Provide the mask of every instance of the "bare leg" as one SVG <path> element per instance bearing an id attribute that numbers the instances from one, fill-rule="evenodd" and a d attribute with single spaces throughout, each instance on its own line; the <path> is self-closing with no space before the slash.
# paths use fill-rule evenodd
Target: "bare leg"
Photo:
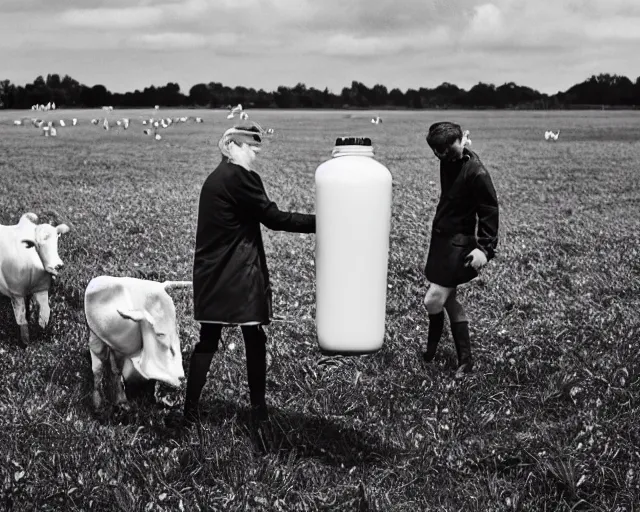
<path id="1" fill-rule="evenodd" d="M 104 399 L 102 389 L 102 385 L 104 373 L 104 364 L 109 360 L 109 347 L 97 337 L 94 333 L 90 331 L 89 338 L 89 347 L 92 364 L 92 372 L 94 376 L 94 381 L 93 402 L 95 410 L 99 410 L 102 406 Z"/>
<path id="2" fill-rule="evenodd" d="M 38 303 L 39 311 L 39 323 L 40 327 L 44 329 L 48 324 L 50 317 L 50 310 L 49 301 L 48 290 L 38 292 L 34 293 L 33 298 Z"/>
<path id="3" fill-rule="evenodd" d="M 439 342 L 441 337 L 444 324 L 444 313 L 443 309 L 449 298 L 455 292 L 455 288 L 450 288 L 431 283 L 427 291 L 424 302 L 429 315 L 429 327 L 427 345 L 427 350 L 423 354 L 424 362 L 431 362 L 435 356 Z"/>
<path id="4" fill-rule="evenodd" d="M 424 302 L 429 315 L 435 315 L 441 313 L 450 295 L 456 290 L 455 288 L 445 287 L 432 283 L 431 283 L 425 296 Z"/>
<path id="5" fill-rule="evenodd" d="M 449 318 L 451 324 L 459 322 L 463 322 L 467 321 L 464 309 L 460 302 L 457 299 L 457 289 L 455 287 L 448 297 L 444 305 L 444 309 L 445 309 Z"/>
<path id="6" fill-rule="evenodd" d="M 11 300 L 15 318 L 20 330 L 20 342 L 25 345 L 29 343 L 29 333 L 25 300 L 25 297 L 20 297 L 12 296 Z"/>

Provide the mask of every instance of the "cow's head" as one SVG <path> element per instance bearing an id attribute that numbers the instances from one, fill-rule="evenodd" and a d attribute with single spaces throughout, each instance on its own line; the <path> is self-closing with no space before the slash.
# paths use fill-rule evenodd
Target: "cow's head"
<path id="1" fill-rule="evenodd" d="M 139 357 L 131 358 L 134 367 L 144 378 L 161 381 L 178 388 L 185 376 L 182 361 L 181 345 L 177 330 L 175 306 L 171 298 L 163 288 L 158 293 L 149 298 L 144 309 L 126 310 L 118 309 L 118 313 L 124 318 L 138 322 L 142 332 L 143 347 Z"/>
<path id="2" fill-rule="evenodd" d="M 62 234 L 66 233 L 71 229 L 65 224 L 61 224 L 56 227 L 49 224 L 34 225 L 32 229 L 23 229 L 23 235 L 21 239 L 22 244 L 29 249 L 33 248 L 37 251 L 43 266 L 46 271 L 54 276 L 58 275 L 59 270 L 64 266 L 63 262 L 58 254 L 58 239 Z"/>

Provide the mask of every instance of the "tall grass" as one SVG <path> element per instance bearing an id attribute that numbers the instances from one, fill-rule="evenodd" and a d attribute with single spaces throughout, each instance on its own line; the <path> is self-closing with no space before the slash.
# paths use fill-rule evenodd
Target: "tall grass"
<path id="1" fill-rule="evenodd" d="M 79 111 L 80 126 L 60 129 L 56 138 L 43 138 L 34 127 L 12 127 L 11 120 L 25 113 L 2 113 L 0 123 L 0 223 L 15 223 L 26 210 L 73 227 L 60 241 L 60 253 L 67 266 L 51 291 L 52 321 L 42 333 L 32 315 L 30 347 L 20 350 L 10 302 L 0 298 L 0 460 L 3 502 L 7 510 L 407 510 L 572 510 L 633 511 L 640 502 L 640 360 L 638 353 L 640 290 L 640 143 L 637 138 L 640 116 L 634 112 L 382 112 L 383 124 L 371 125 L 368 113 L 313 112 L 249 112 L 253 119 L 276 130 L 260 156 L 259 169 L 270 195 L 283 210 L 314 211 L 314 170 L 328 157 L 336 135 L 372 136 L 377 158 L 391 170 L 394 181 L 386 336 L 382 351 L 363 357 L 323 357 L 315 340 L 314 236 L 263 231 L 275 294 L 275 313 L 287 320 L 268 327 L 270 361 L 267 392 L 276 425 L 273 449 L 265 455 L 255 451 L 248 436 L 248 391 L 240 330 L 226 330 L 202 398 L 206 417 L 201 427 L 182 433 L 164 426 L 170 406 L 181 408 L 184 390 L 159 389 L 165 403 L 139 399 L 130 413 L 114 411 L 105 418 L 94 417 L 91 406 L 92 381 L 83 308 L 83 290 L 92 277 L 102 274 L 135 276 L 154 280 L 190 279 L 198 193 L 205 176 L 218 164 L 217 138 L 229 124 L 222 111 L 199 111 L 206 123 L 171 127 L 159 142 L 144 136 L 138 118 L 151 112 L 126 111 L 133 124 L 127 132 L 107 132 L 87 122 L 103 113 Z M 455 351 L 447 330 L 436 361 L 427 367 L 420 359 L 428 327 L 423 301 L 426 285 L 422 270 L 439 189 L 437 163 L 423 141 L 429 123 L 446 118 L 470 128 L 473 144 L 493 176 L 501 204 L 499 256 L 459 293 L 469 317 L 476 368 L 466 379 L 455 380 Z M 189 291 L 174 291 L 185 364 L 198 337 Z M 561 130 L 559 141 L 550 144 L 543 139 L 545 129 Z M 57 111 L 40 117 L 71 117 L 71 113 Z"/>

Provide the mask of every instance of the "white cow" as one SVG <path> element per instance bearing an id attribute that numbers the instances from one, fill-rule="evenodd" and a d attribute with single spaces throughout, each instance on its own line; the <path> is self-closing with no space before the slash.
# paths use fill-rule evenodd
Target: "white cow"
<path id="1" fill-rule="evenodd" d="M 180 341 L 177 330 L 175 306 L 167 290 L 173 288 L 190 287 L 192 282 L 174 281 L 157 282 L 128 277 L 99 276 L 92 279 L 86 289 L 84 306 L 87 323 L 90 331 L 89 344 L 94 380 L 93 402 L 96 410 L 101 409 L 104 398 L 102 387 L 104 364 L 110 363 L 117 406 L 127 407 L 127 398 L 122 381 L 151 380 L 164 382 L 174 387 L 179 387 L 184 374 Z"/>
<path id="2" fill-rule="evenodd" d="M 32 212 L 22 215 L 17 225 L 0 226 L 0 293 L 7 296 L 11 299 L 15 317 L 20 329 L 20 341 L 23 345 L 29 342 L 29 331 L 25 299 L 31 295 L 39 306 L 39 324 L 43 329 L 48 324 L 50 316 L 48 293 L 53 276 L 57 276 L 64 264 L 58 254 L 58 238 L 70 229 L 65 223 L 55 227 L 49 224 L 36 224 L 38 217 Z"/>

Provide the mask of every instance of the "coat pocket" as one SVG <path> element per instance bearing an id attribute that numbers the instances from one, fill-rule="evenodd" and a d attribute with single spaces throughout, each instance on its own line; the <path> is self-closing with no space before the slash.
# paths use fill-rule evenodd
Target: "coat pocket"
<path id="1" fill-rule="evenodd" d="M 463 249 L 469 248 L 469 252 L 477 247 L 477 241 L 476 237 L 472 235 L 457 234 L 452 236 L 450 241 L 452 246 L 459 248 L 465 248 Z"/>
<path id="2" fill-rule="evenodd" d="M 475 236 L 456 234 L 450 240 L 452 261 L 455 267 L 455 280 L 461 283 L 466 282 L 478 276 L 478 272 L 465 262 L 468 256 L 477 246 L 477 240 Z"/>

